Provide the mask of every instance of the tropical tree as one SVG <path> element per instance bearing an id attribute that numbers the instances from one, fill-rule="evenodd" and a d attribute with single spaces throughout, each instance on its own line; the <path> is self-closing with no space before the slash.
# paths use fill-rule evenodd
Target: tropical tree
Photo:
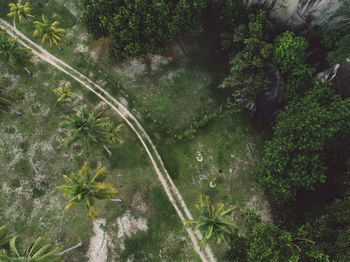
<path id="1" fill-rule="evenodd" d="M 3 111 L 8 111 L 10 105 L 14 102 L 14 98 L 13 96 L 9 94 L 5 94 L 3 89 L 4 81 L 4 77 L 0 76 L 0 112 Z"/>
<path id="2" fill-rule="evenodd" d="M 61 45 L 62 39 L 65 35 L 66 30 L 59 28 L 55 28 L 61 23 L 58 21 L 54 21 L 56 22 L 50 23 L 49 20 L 44 16 L 46 15 L 42 15 L 42 21 L 34 21 L 35 29 L 33 33 L 33 37 L 37 37 L 40 36 L 41 40 L 41 44 L 43 47 L 48 40 L 48 42 L 50 47 L 52 47 L 53 43 L 57 46 Z"/>
<path id="3" fill-rule="evenodd" d="M 196 220 L 189 220 L 185 221 L 185 225 L 193 227 L 195 230 L 199 229 L 204 235 L 202 240 L 198 243 L 202 246 L 210 239 L 214 238 L 219 245 L 223 240 L 227 245 L 229 242 L 229 237 L 232 232 L 235 225 L 229 217 L 229 214 L 237 207 L 230 207 L 225 203 L 215 206 L 210 203 L 208 195 L 204 197 L 200 194 L 199 203 L 195 206 L 200 212 L 200 217 Z"/>
<path id="4" fill-rule="evenodd" d="M 20 250 L 17 246 L 17 240 L 18 236 L 13 236 L 9 243 L 10 249 L 9 253 L 4 250 L 0 251 L 0 261 L 7 262 L 55 262 L 62 261 L 62 258 L 58 254 L 60 250 L 60 247 L 54 247 L 50 244 L 46 244 L 44 238 L 40 237 L 32 244 L 23 250 Z"/>
<path id="5" fill-rule="evenodd" d="M 31 74 L 27 67 L 32 64 L 31 59 L 31 53 L 30 49 L 24 48 L 19 47 L 17 42 L 16 39 L 12 38 L 9 37 L 4 30 L 0 30 L 0 60 L 4 63 L 9 65 L 13 70 L 17 72 L 19 68 L 23 67 L 27 72 L 29 75 Z"/>
<path id="6" fill-rule="evenodd" d="M 73 206 L 77 204 L 81 205 L 88 210 L 88 213 L 92 219 L 97 218 L 96 204 L 96 200 L 108 199 L 112 197 L 117 194 L 117 190 L 110 184 L 105 183 L 107 176 L 107 171 L 105 167 L 99 168 L 93 173 L 91 173 L 88 164 L 86 162 L 78 173 L 72 173 L 70 176 L 64 175 L 64 177 L 69 183 L 58 187 L 58 189 L 62 189 L 64 197 L 68 198 L 69 201 L 64 210 L 66 210 Z"/>
<path id="7" fill-rule="evenodd" d="M 16 3 L 10 3 L 9 5 L 10 9 L 10 13 L 6 16 L 13 17 L 13 21 L 14 27 L 16 27 L 15 20 L 16 22 L 16 17 L 21 24 L 24 18 L 27 22 L 30 22 L 29 19 L 33 19 L 34 17 L 34 16 L 30 14 L 31 8 L 28 6 L 30 6 L 30 2 L 26 2 L 23 6 L 21 3 L 21 0 L 20 0 Z"/>
<path id="8" fill-rule="evenodd" d="M 11 237 L 8 230 L 7 225 L 4 225 L 0 227 L 0 248 L 6 246 L 9 242 L 11 238 Z"/>
<path id="9" fill-rule="evenodd" d="M 118 133 L 121 128 L 121 124 L 115 128 L 109 117 L 105 117 L 102 112 L 98 112 L 94 107 L 90 112 L 86 112 L 86 110 L 81 109 L 81 111 L 76 114 L 72 114 L 67 117 L 67 122 L 63 124 L 63 127 L 69 129 L 68 135 L 64 140 L 66 146 L 69 146 L 76 142 L 80 141 L 82 144 L 84 150 L 87 154 L 89 152 L 92 144 L 106 144 L 118 142 Z"/>
<path id="10" fill-rule="evenodd" d="M 55 91 L 59 93 L 60 95 L 60 96 L 57 100 L 57 102 L 62 102 L 66 101 L 68 102 L 72 102 L 72 100 L 71 96 L 75 94 L 70 90 L 68 81 L 66 82 L 63 88 L 61 87 L 55 89 Z"/>

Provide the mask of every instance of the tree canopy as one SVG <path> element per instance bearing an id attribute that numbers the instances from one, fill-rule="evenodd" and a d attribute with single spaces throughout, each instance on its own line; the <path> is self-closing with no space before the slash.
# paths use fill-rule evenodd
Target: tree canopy
<path id="1" fill-rule="evenodd" d="M 292 102 L 287 106 L 285 111 L 279 114 L 277 123 L 274 129 L 274 135 L 272 139 L 266 143 L 265 152 L 261 165 L 255 173 L 255 178 L 265 191 L 268 197 L 275 204 L 279 205 L 295 199 L 298 190 L 315 190 L 320 183 L 325 183 L 327 178 L 327 172 L 331 163 L 335 161 L 340 164 L 347 161 L 342 158 L 346 157 L 347 146 L 350 134 L 350 99 L 344 100 L 326 85 L 316 84 L 312 91 L 299 101 Z M 344 152 L 334 159 L 334 152 Z"/>
<path id="2" fill-rule="evenodd" d="M 95 38 L 104 37 L 111 37 L 113 44 L 113 48 L 110 53 L 114 57 L 119 61 L 125 60 L 130 57 L 138 57 L 150 53 L 158 53 L 166 48 L 176 37 L 180 33 L 195 33 L 201 31 L 202 27 L 201 23 L 203 14 L 207 4 L 207 0 L 178 0 L 174 1 L 170 0 L 154 0 L 150 1 L 138 0 L 128 1 L 122 0 L 78 0 L 84 11 L 82 20 L 88 30 Z"/>

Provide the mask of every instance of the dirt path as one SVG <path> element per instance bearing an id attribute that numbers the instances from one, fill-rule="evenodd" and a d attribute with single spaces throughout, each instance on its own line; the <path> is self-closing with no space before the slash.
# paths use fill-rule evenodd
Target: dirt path
<path id="1" fill-rule="evenodd" d="M 22 33 L 4 20 L 0 18 L 0 28 L 7 29 L 7 33 L 12 37 L 16 37 L 19 43 L 25 47 L 31 49 L 33 54 L 74 79 L 86 88 L 98 96 L 102 100 L 108 104 L 112 110 L 119 114 L 135 133 L 144 147 L 150 159 L 158 177 L 170 201 L 174 207 L 178 215 L 182 222 L 185 220 L 192 220 L 193 218 L 182 196 L 170 177 L 156 148 L 148 135 L 142 126 L 132 113 L 122 104 L 113 97 L 105 90 L 90 79 L 73 68 L 61 60 L 51 54 L 43 48 L 32 41 Z M 200 250 L 198 243 L 202 236 L 198 230 L 194 231 L 190 228 L 185 227 L 193 244 L 193 248 L 200 257 L 202 261 L 207 262 L 207 261 L 214 262 L 215 260 L 214 256 L 209 246 L 207 245 L 204 250 Z"/>

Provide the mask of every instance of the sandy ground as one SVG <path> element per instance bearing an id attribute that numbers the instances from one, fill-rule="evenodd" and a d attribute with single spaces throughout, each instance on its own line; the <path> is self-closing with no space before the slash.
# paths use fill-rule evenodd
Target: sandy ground
<path id="1" fill-rule="evenodd" d="M 97 219 L 93 224 L 93 231 L 94 235 L 90 238 L 90 243 L 88 252 L 87 256 L 89 262 L 103 262 L 107 261 L 108 257 L 108 246 L 107 246 L 109 239 L 110 241 L 108 234 L 103 230 L 103 226 L 107 223 L 105 219 Z"/>

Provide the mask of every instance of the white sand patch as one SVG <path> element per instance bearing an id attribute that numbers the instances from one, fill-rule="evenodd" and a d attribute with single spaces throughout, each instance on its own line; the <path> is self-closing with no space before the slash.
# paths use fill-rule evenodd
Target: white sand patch
<path id="1" fill-rule="evenodd" d="M 139 76 L 146 73 L 147 71 L 146 65 L 143 63 L 141 59 L 139 59 L 133 58 L 135 59 L 131 59 L 121 64 L 118 71 L 123 74 L 127 77 L 131 79 L 136 80 L 138 76 Z"/>
<path id="2" fill-rule="evenodd" d="M 76 54 L 81 53 L 87 53 L 89 49 L 89 47 L 85 45 L 81 44 L 78 44 L 76 48 L 75 48 L 73 52 Z"/>
<path id="3" fill-rule="evenodd" d="M 144 214 L 145 213 L 148 211 L 148 207 L 144 199 L 144 198 L 140 192 L 138 192 L 134 194 L 132 203 L 132 207 L 136 210 Z"/>
<path id="4" fill-rule="evenodd" d="M 163 66 L 168 65 L 173 59 L 169 57 L 165 57 L 160 55 L 149 55 L 149 56 L 151 60 L 151 70 L 154 71 L 158 70 Z"/>
<path id="5" fill-rule="evenodd" d="M 262 221 L 265 222 L 271 222 L 273 221 L 271 213 L 271 209 L 269 204 L 262 195 L 256 194 L 255 196 L 254 194 L 246 204 L 246 208 L 254 210 L 257 214 L 261 215 Z"/>
<path id="6" fill-rule="evenodd" d="M 106 232 L 102 229 L 105 225 L 106 223 L 106 219 L 97 219 L 93 224 L 93 230 L 94 234 L 91 238 L 87 257 L 88 255 L 89 262 L 106 262 L 108 258 L 108 247 L 107 245 L 110 240 L 110 238 Z"/>
<path id="7" fill-rule="evenodd" d="M 136 218 L 131 216 L 130 211 L 127 211 L 122 217 L 118 218 L 117 222 L 118 226 L 118 238 L 123 238 L 127 237 L 129 238 L 133 235 L 140 231 L 147 231 L 148 228 L 147 223 L 147 219 L 143 218 Z"/>
<path id="8" fill-rule="evenodd" d="M 141 231 L 145 232 L 148 228 L 147 223 L 147 219 L 143 218 L 136 218 L 131 216 L 130 211 L 126 211 L 123 216 L 118 218 L 117 220 L 118 230 L 117 236 L 120 241 L 120 245 L 119 246 L 122 251 L 125 248 L 124 241 L 125 238 L 129 238 Z"/>

